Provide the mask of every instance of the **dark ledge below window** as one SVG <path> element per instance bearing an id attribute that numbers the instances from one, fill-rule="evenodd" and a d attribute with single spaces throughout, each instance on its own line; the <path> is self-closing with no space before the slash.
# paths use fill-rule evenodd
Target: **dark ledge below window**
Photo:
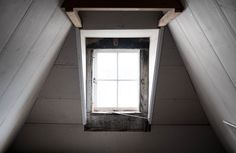
<path id="1" fill-rule="evenodd" d="M 130 116 L 126 116 L 117 114 L 92 114 L 88 113 L 88 119 L 87 123 L 84 127 L 84 130 L 87 131 L 130 131 L 143 132 L 147 132 L 151 131 L 151 126 L 148 121 L 147 119 Z M 131 114 L 134 115 L 136 114 Z"/>

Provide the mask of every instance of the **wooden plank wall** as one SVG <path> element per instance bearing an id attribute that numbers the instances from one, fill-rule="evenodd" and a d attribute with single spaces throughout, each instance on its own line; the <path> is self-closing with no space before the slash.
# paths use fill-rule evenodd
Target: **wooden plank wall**
<path id="1" fill-rule="evenodd" d="M 235 31 L 236 21 L 236 14 L 235 12 L 236 4 L 234 0 L 206 0 L 200 1 L 189 0 L 185 1 L 186 10 L 177 19 L 170 24 L 171 31 L 177 43 L 186 66 L 196 88 L 202 100 L 202 104 L 215 130 L 225 144 L 226 147 L 232 152 L 236 152 L 236 146 L 235 141 L 236 133 L 227 130 L 227 129 L 222 121 L 224 120 L 234 124 L 236 123 L 236 91 L 235 87 L 236 83 L 236 68 L 235 70 L 236 62 L 236 35 Z"/>
<path id="2" fill-rule="evenodd" d="M 82 117 L 79 90 L 78 63 L 76 45 L 76 37 L 75 29 L 71 29 L 69 34 L 45 83 L 42 88 L 30 115 L 23 128 L 16 139 L 9 152 L 78 152 L 89 153 L 93 152 L 122 153 L 149 153 L 153 152 L 168 153 L 178 152 L 185 153 L 207 153 L 211 152 L 218 153 L 224 153 L 224 149 L 219 142 L 210 126 L 198 99 L 193 86 L 177 49 L 174 41 L 168 29 L 165 29 L 164 34 L 157 89 L 156 100 L 152 123 L 152 129 L 150 133 L 138 132 L 84 132 L 82 121 Z M 146 28 L 150 29 L 155 28 L 158 14 L 154 12 L 108 12 L 81 12 L 81 16 L 86 29 L 113 29 Z"/>
<path id="3" fill-rule="evenodd" d="M 34 102 L 35 97 L 49 70 L 71 25 L 67 18 L 60 9 L 58 0 L 53 0 L 49 1 L 45 0 L 21 1 L 15 0 L 10 0 L 8 1 L 0 1 L 0 7 L 4 10 L 0 17 L 1 28 L 0 31 L 1 36 L 0 43 L 0 120 L 0 152 L 4 150 L 13 137 L 17 130 L 22 124 L 26 116 L 29 112 Z"/>
<path id="4" fill-rule="evenodd" d="M 19 1 L 15 0 L 11 0 L 7 1 L 1 0 L 0 3 L 0 8 L 1 12 L 0 17 L 0 23 L 1 27 L 0 36 L 0 51 L 2 51 L 2 50 L 10 38 L 12 34 L 15 30 L 18 25 L 21 21 L 23 17 L 26 13 L 28 9 L 32 2 L 32 0 Z"/>

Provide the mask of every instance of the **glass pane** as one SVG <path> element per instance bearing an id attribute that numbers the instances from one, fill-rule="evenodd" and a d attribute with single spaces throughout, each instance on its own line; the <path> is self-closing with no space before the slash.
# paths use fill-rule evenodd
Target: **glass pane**
<path id="1" fill-rule="evenodd" d="M 103 53 L 105 52 L 100 52 L 98 53 L 97 54 L 97 65 L 95 65 L 95 68 L 97 68 L 97 72 L 96 70 L 97 75 L 97 79 L 117 79 L 117 53 L 113 52 L 105 53 L 107 52 Z"/>
<path id="2" fill-rule="evenodd" d="M 119 81 L 118 84 L 118 107 L 137 107 L 138 109 L 139 105 L 139 86 L 138 81 Z"/>
<path id="3" fill-rule="evenodd" d="M 96 102 L 96 106 L 99 107 L 116 107 L 117 105 L 117 82 L 115 81 L 97 81 L 96 96 L 95 94 Z"/>
<path id="4" fill-rule="evenodd" d="M 125 53 L 121 52 L 123 53 L 118 53 L 118 79 L 139 79 L 139 52 L 131 52 Z"/>

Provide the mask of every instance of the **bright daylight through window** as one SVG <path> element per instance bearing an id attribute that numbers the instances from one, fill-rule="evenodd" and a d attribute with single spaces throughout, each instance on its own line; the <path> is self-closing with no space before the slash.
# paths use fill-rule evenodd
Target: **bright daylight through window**
<path id="1" fill-rule="evenodd" d="M 107 112 L 122 111 L 139 112 L 140 98 L 140 49 L 95 49 L 93 53 L 93 108 L 93 112 Z"/>

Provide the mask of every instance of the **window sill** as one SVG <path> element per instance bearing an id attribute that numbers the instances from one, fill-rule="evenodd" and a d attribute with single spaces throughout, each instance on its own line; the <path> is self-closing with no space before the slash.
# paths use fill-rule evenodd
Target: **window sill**
<path id="1" fill-rule="evenodd" d="M 122 114 L 143 114 L 139 111 L 93 111 L 92 114 L 119 114 L 117 115 Z"/>
<path id="2" fill-rule="evenodd" d="M 84 130 L 87 131 L 134 131 L 147 132 L 151 130 L 151 126 L 149 123 L 147 118 L 143 117 L 142 113 L 138 113 L 124 114 L 125 113 L 120 114 L 115 112 L 113 113 L 88 113 L 88 118 L 87 123 L 84 127 Z"/>

